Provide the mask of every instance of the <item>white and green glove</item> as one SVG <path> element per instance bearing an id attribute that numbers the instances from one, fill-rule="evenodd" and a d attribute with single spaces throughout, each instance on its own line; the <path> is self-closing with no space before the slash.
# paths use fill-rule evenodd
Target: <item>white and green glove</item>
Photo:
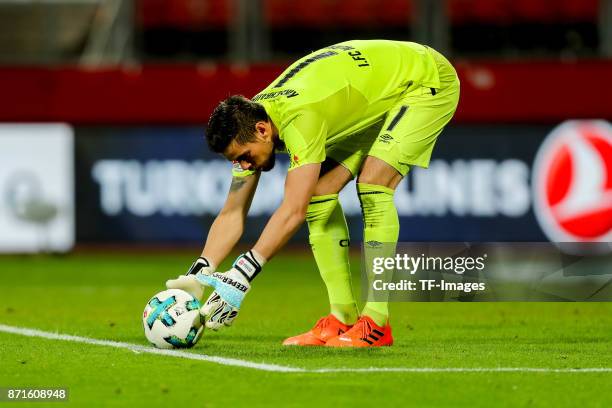
<path id="1" fill-rule="evenodd" d="M 250 283 L 261 270 L 266 259 L 252 250 L 239 256 L 229 271 L 222 273 L 211 271 L 210 263 L 204 258 L 199 258 L 192 266 L 186 276 L 182 276 L 177 279 L 168 281 L 165 285 L 169 288 L 183 289 L 195 296 L 199 293 L 200 300 L 205 286 L 211 286 L 214 290 L 199 311 L 206 319 L 206 327 L 216 330 L 225 326 L 230 326 L 237 315 L 243 300 L 250 289 Z"/>
<path id="2" fill-rule="evenodd" d="M 185 275 L 180 276 L 176 279 L 171 279 L 166 282 L 166 287 L 169 289 L 180 289 L 186 291 L 196 298 L 201 301 L 204 293 L 204 286 L 195 278 L 198 273 L 209 275 L 215 272 L 215 266 L 210 261 L 203 257 L 200 257 L 195 260 Z"/>
<path id="3" fill-rule="evenodd" d="M 200 311 L 206 318 L 206 327 L 216 331 L 224 326 L 230 326 L 237 315 L 244 299 L 250 288 L 250 283 L 261 270 L 266 259 L 252 250 L 239 256 L 235 261 L 232 268 L 228 272 L 222 273 L 214 273 L 210 275 L 199 274 L 195 277 L 203 284 L 214 288 L 215 290 L 209 297 Z"/>

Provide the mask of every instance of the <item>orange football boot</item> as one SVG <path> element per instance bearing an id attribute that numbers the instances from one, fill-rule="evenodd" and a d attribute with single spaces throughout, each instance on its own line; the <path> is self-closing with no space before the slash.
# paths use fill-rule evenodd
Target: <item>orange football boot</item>
<path id="1" fill-rule="evenodd" d="M 336 347 L 370 347 L 391 346 L 393 343 L 391 328 L 388 322 L 384 327 L 378 326 L 369 316 L 362 316 L 352 328 L 345 333 L 326 341 L 325 346 Z"/>
<path id="2" fill-rule="evenodd" d="M 288 346 L 324 346 L 328 340 L 348 331 L 352 326 L 341 322 L 332 314 L 329 315 L 318 320 L 314 327 L 310 331 L 293 337 L 288 338 L 281 344 Z"/>

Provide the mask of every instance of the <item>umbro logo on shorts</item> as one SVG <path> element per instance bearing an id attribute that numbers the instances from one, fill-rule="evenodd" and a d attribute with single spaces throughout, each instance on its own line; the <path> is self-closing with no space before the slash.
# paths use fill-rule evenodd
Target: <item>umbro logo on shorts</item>
<path id="1" fill-rule="evenodd" d="M 394 139 L 393 138 L 391 135 L 387 134 L 383 134 L 379 136 L 379 140 L 383 143 L 391 143 L 389 142 Z"/>

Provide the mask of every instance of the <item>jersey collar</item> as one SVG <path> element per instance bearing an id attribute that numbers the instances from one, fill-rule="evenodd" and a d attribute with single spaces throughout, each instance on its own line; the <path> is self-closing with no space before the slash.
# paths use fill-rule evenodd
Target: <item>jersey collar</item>
<path id="1" fill-rule="evenodd" d="M 280 130 L 281 129 L 280 122 L 280 118 L 277 111 L 274 109 L 274 105 L 271 102 L 267 101 L 260 101 L 261 105 L 265 108 L 267 114 L 271 120 L 278 130 L 279 132 L 279 137 L 282 141 L 284 139 Z"/>

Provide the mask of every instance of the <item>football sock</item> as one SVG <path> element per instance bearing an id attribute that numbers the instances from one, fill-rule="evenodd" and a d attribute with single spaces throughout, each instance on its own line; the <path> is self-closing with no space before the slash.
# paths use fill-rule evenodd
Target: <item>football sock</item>
<path id="1" fill-rule="evenodd" d="M 393 200 L 394 190 L 383 186 L 363 183 L 357 183 L 357 189 L 362 209 L 364 229 L 364 261 L 371 265 L 372 257 L 394 257 L 399 234 L 399 221 L 396 207 Z M 363 310 L 362 314 L 370 317 L 379 325 L 384 326 L 388 319 L 388 303 L 385 299 L 380 299 L 381 294 L 377 294 L 376 300 L 384 300 L 386 301 L 375 301 L 370 297 Z"/>
<path id="2" fill-rule="evenodd" d="M 358 310 L 352 289 L 349 259 L 349 238 L 348 229 L 342 208 L 338 200 L 338 194 L 331 194 L 312 197 L 307 212 L 306 218 L 309 229 L 309 240 L 319 271 L 328 291 L 331 313 L 342 322 L 346 324 L 354 324 L 358 317 Z"/>

